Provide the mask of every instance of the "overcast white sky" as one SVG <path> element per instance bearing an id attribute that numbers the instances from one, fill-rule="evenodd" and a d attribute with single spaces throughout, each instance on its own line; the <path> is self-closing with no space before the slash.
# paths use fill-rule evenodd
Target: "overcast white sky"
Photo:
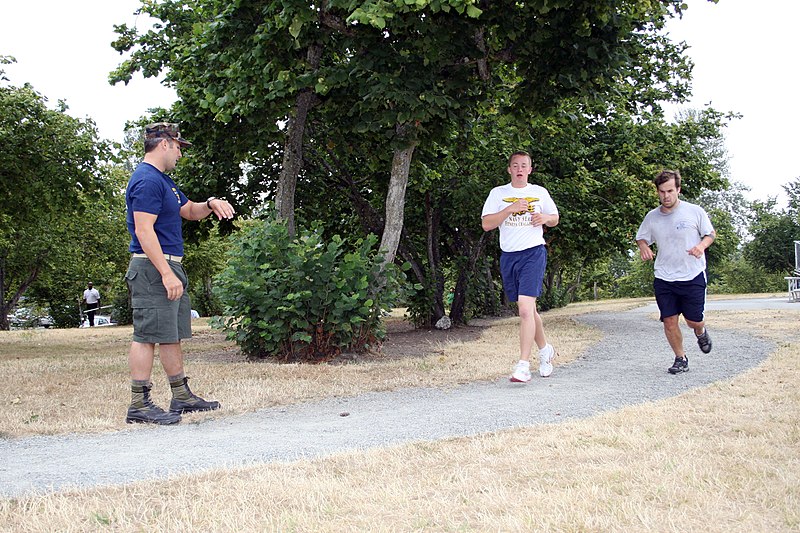
<path id="1" fill-rule="evenodd" d="M 689 7 L 683 19 L 670 22 L 669 32 L 677 40 L 684 40 L 690 45 L 689 54 L 695 62 L 693 107 L 699 108 L 710 102 L 717 110 L 740 112 L 744 117 L 733 122 L 727 130 L 726 143 L 731 160 L 731 178 L 751 188 L 750 198 L 764 200 L 769 196 L 783 197 L 782 185 L 800 176 L 800 165 L 796 154 L 800 121 L 797 88 L 800 47 L 796 38 L 800 11 L 799 0 L 722 0 L 715 4 L 702 0 L 687 0 Z M 30 83 L 53 103 L 65 99 L 73 116 L 94 118 L 104 138 L 122 140 L 124 121 L 136 119 L 154 107 L 167 107 L 174 101 L 174 93 L 154 80 L 136 77 L 127 85 L 109 86 L 107 76 L 123 59 L 109 46 L 113 38 L 113 24 L 127 23 L 142 28 L 149 28 L 149 20 L 132 15 L 140 4 L 139 0 L 41 0 L 5 3 L 0 20 L 0 55 L 13 55 L 19 63 L 4 68 L 13 85 Z"/>
<path id="2" fill-rule="evenodd" d="M 0 13 L 0 55 L 13 56 L 18 62 L 4 67 L 11 84 L 19 86 L 28 82 L 54 105 L 59 100 L 65 100 L 70 108 L 68 113 L 80 118 L 91 117 L 97 124 L 102 137 L 122 141 L 126 121 L 136 119 L 155 107 L 169 107 L 175 99 L 175 93 L 152 78 L 146 80 L 139 75 L 133 78 L 127 86 L 121 83 L 113 86 L 108 83 L 108 74 L 126 59 L 109 46 L 116 36 L 112 26 L 123 23 L 143 29 L 150 28 L 150 19 L 143 16 L 138 17 L 133 14 L 142 3 L 138 0 L 30 0 L 19 2 L 5 2 Z"/>

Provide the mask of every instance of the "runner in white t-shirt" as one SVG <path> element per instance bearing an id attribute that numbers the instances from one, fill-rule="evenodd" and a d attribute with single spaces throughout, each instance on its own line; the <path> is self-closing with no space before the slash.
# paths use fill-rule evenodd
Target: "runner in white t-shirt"
<path id="1" fill-rule="evenodd" d="M 527 152 L 517 151 L 510 156 L 507 170 L 511 178 L 511 183 L 491 189 L 482 211 L 482 227 L 486 232 L 499 227 L 501 254 L 500 263 L 504 290 L 509 300 L 517 302 L 520 320 L 520 358 L 511 377 L 511 382 L 530 382 L 530 357 L 534 341 L 539 349 L 540 376 L 547 377 L 553 372 L 552 362 L 557 352 L 546 340 L 541 318 L 536 308 L 536 300 L 541 292 L 547 257 L 544 238 L 544 226 L 553 227 L 559 223 L 558 210 L 546 188 L 528 183 L 528 177 L 532 170 L 532 160 Z"/>

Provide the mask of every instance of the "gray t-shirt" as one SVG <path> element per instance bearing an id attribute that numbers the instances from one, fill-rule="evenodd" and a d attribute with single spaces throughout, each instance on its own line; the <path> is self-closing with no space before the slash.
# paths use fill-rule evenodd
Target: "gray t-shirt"
<path id="1" fill-rule="evenodd" d="M 638 230 L 636 236 L 636 240 L 643 240 L 650 246 L 654 241 L 658 247 L 655 262 L 655 277 L 667 281 L 690 281 L 706 269 L 705 254 L 698 259 L 687 252 L 699 243 L 704 236 L 712 234 L 714 229 L 708 216 L 704 209 L 694 204 L 681 200 L 677 207 L 669 213 L 662 212 L 660 206 L 648 212 Z"/>

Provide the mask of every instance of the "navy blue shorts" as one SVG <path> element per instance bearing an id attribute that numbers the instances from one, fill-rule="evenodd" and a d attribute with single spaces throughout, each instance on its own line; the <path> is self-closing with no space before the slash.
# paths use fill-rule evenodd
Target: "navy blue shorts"
<path id="1" fill-rule="evenodd" d="M 704 318 L 704 308 L 706 296 L 706 281 L 705 272 L 701 272 L 694 280 L 669 282 L 656 278 L 654 282 L 654 292 L 660 312 L 660 319 L 680 314 L 686 319 L 695 322 L 702 322 Z"/>
<path id="2" fill-rule="evenodd" d="M 547 253 L 544 244 L 524 250 L 515 252 L 502 252 L 500 260 L 500 267 L 504 290 L 509 300 L 513 302 L 517 301 L 520 295 L 524 296 L 537 297 L 541 294 L 543 279 L 547 261 Z"/>

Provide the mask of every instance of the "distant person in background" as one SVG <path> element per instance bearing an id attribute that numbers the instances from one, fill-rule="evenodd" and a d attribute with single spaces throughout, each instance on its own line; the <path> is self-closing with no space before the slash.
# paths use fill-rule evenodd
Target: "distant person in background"
<path id="1" fill-rule="evenodd" d="M 655 260 L 654 291 L 666 337 L 675 357 L 673 364 L 667 371 L 672 374 L 687 372 L 689 368 L 678 317 L 682 313 L 686 323 L 693 330 L 700 349 L 704 354 L 712 350 L 712 341 L 705 327 L 704 310 L 706 295 L 706 265 L 705 250 L 715 241 L 715 231 L 705 210 L 699 206 L 679 199 L 682 178 L 677 170 L 664 170 L 657 175 L 654 181 L 659 196 L 660 206 L 648 212 L 635 235 L 642 261 Z M 649 246 L 654 242 L 658 246 L 656 255 Z"/>
<path id="2" fill-rule="evenodd" d="M 94 288 L 92 282 L 88 282 L 87 288 L 83 293 L 83 304 L 84 304 L 90 327 L 94 326 L 94 320 L 96 311 L 100 308 L 100 294 L 98 290 Z"/>
<path id="3" fill-rule="evenodd" d="M 182 413 L 219 409 L 219 402 L 205 400 L 191 392 L 185 375 L 181 339 L 191 338 L 191 304 L 186 289 L 189 280 L 182 264 L 184 249 L 181 220 L 200 220 L 214 213 L 220 219 L 234 217 L 234 210 L 229 202 L 215 197 L 199 202 L 190 201 L 167 173 L 173 171 L 182 156 L 182 149 L 192 145 L 181 136 L 177 123 L 154 123 L 145 128 L 144 159 L 133 172 L 126 189 L 127 224 L 131 239 L 129 250 L 132 254 L 126 276 L 133 308 L 133 337 L 129 354 L 132 398 L 125 421 L 166 425 L 180 422 Z M 169 412 L 152 403 L 150 396 L 152 367 L 154 363 L 155 344 L 159 344 L 159 360 L 167 376 L 172 394 Z"/>

